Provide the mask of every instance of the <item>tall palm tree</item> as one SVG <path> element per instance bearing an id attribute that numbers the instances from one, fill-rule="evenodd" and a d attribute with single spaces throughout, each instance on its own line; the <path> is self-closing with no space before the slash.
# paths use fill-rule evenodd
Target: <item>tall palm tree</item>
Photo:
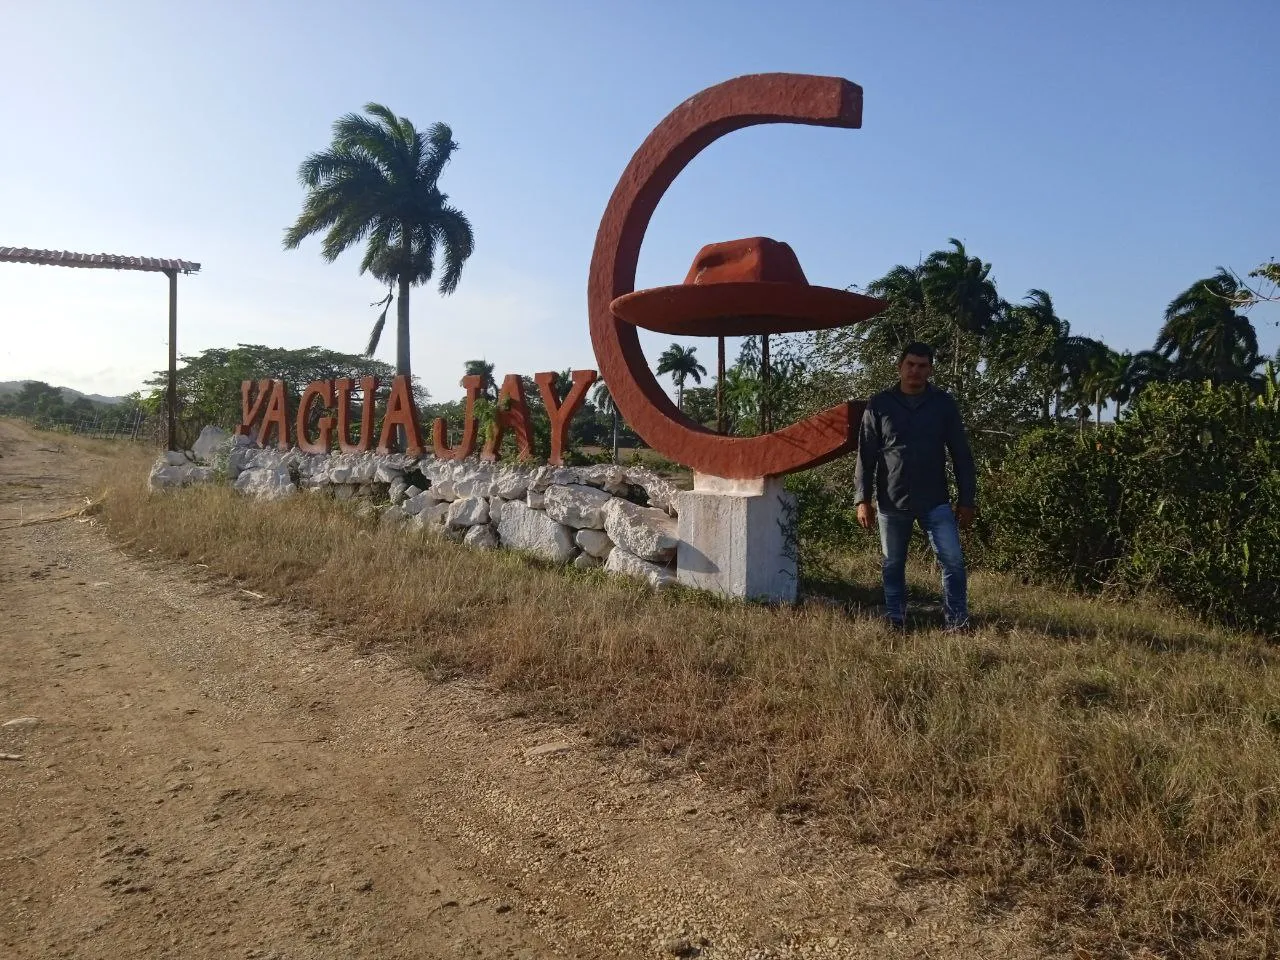
<path id="1" fill-rule="evenodd" d="M 696 359 L 696 347 L 686 348 L 673 342 L 670 347 L 660 355 L 657 370 L 658 375 L 670 373 L 678 392 L 677 407 L 682 410 L 683 398 L 686 380 L 691 377 L 699 386 L 707 371 Z"/>
<path id="2" fill-rule="evenodd" d="M 1106 400 L 1113 400 L 1119 403 L 1118 397 L 1123 390 L 1127 374 L 1132 358 L 1128 352 L 1120 353 L 1099 342 L 1098 348 L 1092 351 L 1087 360 L 1087 367 L 1081 379 L 1082 393 L 1087 397 L 1091 396 L 1095 409 L 1095 425 L 1100 427 L 1102 403 Z"/>
<path id="3" fill-rule="evenodd" d="M 1083 420 L 1087 420 L 1095 397 L 1095 381 L 1111 348 L 1096 339 L 1080 336 L 1073 336 L 1065 339 L 1063 346 L 1063 364 L 1064 382 L 1059 398 L 1059 415 L 1065 399 L 1074 410 L 1083 428 Z"/>
<path id="4" fill-rule="evenodd" d="M 1156 350 L 1171 361 L 1176 375 L 1188 379 L 1209 379 L 1215 384 L 1249 380 L 1261 362 L 1256 332 L 1248 318 L 1235 310 L 1240 292 L 1239 281 L 1228 271 L 1220 267 L 1214 276 L 1200 280 L 1185 290 L 1170 303 L 1165 313 L 1165 321 L 1156 340 Z"/>
<path id="5" fill-rule="evenodd" d="M 959 378 L 960 337 L 962 333 L 979 335 L 984 334 L 1001 312 L 1002 304 L 990 275 L 991 265 L 968 255 L 963 243 L 955 238 L 949 238 L 951 249 L 935 251 L 927 257 L 920 269 L 920 284 L 926 303 L 936 311 L 950 318 L 953 332 L 953 377 Z"/>
<path id="6" fill-rule="evenodd" d="M 915 339 L 914 328 L 926 311 L 926 300 L 921 279 L 923 271 L 923 266 L 910 267 L 898 264 L 882 277 L 868 284 L 866 290 L 869 295 L 887 300 L 891 306 L 867 322 L 865 335 L 894 350 L 899 350 Z"/>
<path id="7" fill-rule="evenodd" d="M 1163 354 L 1155 350 L 1144 350 L 1133 354 L 1129 361 L 1117 398 L 1117 405 L 1131 403 L 1149 384 L 1168 381 L 1171 376 L 1172 364 Z"/>
<path id="8" fill-rule="evenodd" d="M 618 411 L 606 382 L 602 379 L 597 381 L 592 390 L 592 401 L 597 408 L 604 412 L 610 414 L 612 422 L 612 462 L 617 464 L 619 460 L 619 416 Z"/>
<path id="9" fill-rule="evenodd" d="M 1028 291 L 1023 304 L 1009 307 L 1009 312 L 1043 336 L 1044 346 L 1034 356 L 1026 358 L 1029 363 L 1042 369 L 1046 375 L 1045 390 L 1042 396 L 1042 418 L 1047 421 L 1051 419 L 1051 402 L 1063 389 L 1066 376 L 1066 361 L 1070 352 L 1070 323 L 1057 315 L 1050 295 L 1042 289 L 1035 288 Z"/>
<path id="10" fill-rule="evenodd" d="M 465 364 L 465 375 L 470 376 L 481 376 L 481 389 L 480 396 L 491 401 L 497 401 L 497 385 L 494 376 L 495 363 L 479 360 L 468 360 Z"/>
<path id="11" fill-rule="evenodd" d="M 382 104 L 368 103 L 364 115 L 346 113 L 333 124 L 333 140 L 327 150 L 309 155 L 299 167 L 298 176 L 307 193 L 301 214 L 285 234 L 284 247 L 295 250 L 308 235 L 324 234 L 320 253 L 330 263 L 351 246 L 365 243 L 360 273 L 369 272 L 397 293 L 397 374 L 410 375 L 409 288 L 432 280 L 440 253 L 439 293 L 446 296 L 456 290 L 464 264 L 473 252 L 474 240 L 470 223 L 439 188 L 438 179 L 457 148 L 448 125 L 438 122 L 419 132 L 407 118 L 398 117 Z M 371 333 L 368 354 L 376 348 L 386 311 Z"/>

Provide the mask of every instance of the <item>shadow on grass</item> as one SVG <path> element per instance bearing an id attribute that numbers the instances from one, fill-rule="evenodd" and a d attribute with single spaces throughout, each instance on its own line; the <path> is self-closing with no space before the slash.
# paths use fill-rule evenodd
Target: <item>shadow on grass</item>
<path id="1" fill-rule="evenodd" d="M 970 604 L 973 629 L 1001 636 L 1016 632 L 1034 632 L 1064 643 L 1120 643 L 1157 654 L 1208 653 L 1242 658 L 1254 666 L 1280 659 L 1280 647 L 1260 635 L 1211 624 L 1150 598 L 1093 596 L 1063 587 L 1019 583 L 1013 578 L 970 567 Z M 879 572 L 866 557 L 856 557 L 857 563 L 847 571 L 823 569 L 802 576 L 801 595 L 842 608 L 850 616 L 877 619 L 883 618 L 883 598 Z M 945 624 L 938 572 L 931 557 L 913 555 L 909 571 L 907 625 L 909 631 L 941 629 Z"/>

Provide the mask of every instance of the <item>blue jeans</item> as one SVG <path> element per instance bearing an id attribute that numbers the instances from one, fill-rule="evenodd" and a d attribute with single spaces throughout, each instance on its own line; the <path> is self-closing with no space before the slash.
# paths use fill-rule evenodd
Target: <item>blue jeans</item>
<path id="1" fill-rule="evenodd" d="M 944 615 L 947 626 L 959 626 L 968 624 L 967 578 L 956 519 L 950 505 L 944 503 L 917 517 L 914 513 L 882 510 L 877 514 L 883 556 L 882 569 L 886 615 L 892 621 L 901 622 L 905 619 L 906 591 L 905 570 L 909 543 L 914 524 L 917 519 L 928 538 L 941 566 Z"/>

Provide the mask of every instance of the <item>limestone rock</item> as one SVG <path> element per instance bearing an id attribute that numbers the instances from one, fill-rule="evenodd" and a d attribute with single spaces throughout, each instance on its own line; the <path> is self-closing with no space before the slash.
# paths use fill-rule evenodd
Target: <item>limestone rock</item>
<path id="1" fill-rule="evenodd" d="M 535 491 L 532 487 L 528 490 L 527 497 L 527 504 L 530 508 L 540 510 L 545 509 L 545 491 Z"/>
<path id="2" fill-rule="evenodd" d="M 300 457 L 297 469 L 299 486 L 310 489 L 328 485 L 330 461 L 329 455 L 304 455 Z"/>
<path id="3" fill-rule="evenodd" d="M 275 466 L 256 466 L 243 471 L 237 477 L 233 485 L 237 491 L 264 500 L 280 499 L 295 494 L 298 489 L 287 466 L 277 465 Z"/>
<path id="4" fill-rule="evenodd" d="M 451 501 L 457 499 L 458 495 L 453 481 L 448 479 L 441 479 L 437 481 L 433 481 L 430 488 L 437 499 Z"/>
<path id="5" fill-rule="evenodd" d="M 530 472 L 516 468 L 504 467 L 498 471 L 493 482 L 493 495 L 499 496 L 506 500 L 523 499 L 529 488 Z"/>
<path id="6" fill-rule="evenodd" d="M 426 508 L 439 502 L 428 493 L 424 491 L 410 498 L 404 500 L 402 504 L 404 511 L 410 515 L 416 515 Z"/>
<path id="7" fill-rule="evenodd" d="M 478 463 L 466 463 L 462 468 L 461 472 L 455 475 L 454 482 L 454 488 L 458 498 L 487 497 L 492 494 L 495 469 L 493 464 L 485 462 Z"/>
<path id="8" fill-rule="evenodd" d="M 602 560 L 607 557 L 614 545 L 607 534 L 603 531 L 592 529 L 579 529 L 575 536 L 575 542 L 583 550 L 586 555 Z"/>
<path id="9" fill-rule="evenodd" d="M 390 482 L 388 494 L 390 501 L 393 505 L 397 505 L 405 501 L 405 494 L 408 486 L 403 479 L 398 479 Z"/>
<path id="10" fill-rule="evenodd" d="M 489 550 L 499 547 L 497 535 L 493 527 L 487 524 L 481 524 L 468 528 L 463 541 L 465 545 L 479 549 Z"/>
<path id="11" fill-rule="evenodd" d="M 263 452 L 253 446 L 236 442 L 249 439 L 242 436 L 236 436 L 233 440 L 233 445 L 228 456 L 227 473 L 228 479 L 233 481 L 237 479 L 240 473 L 249 468 L 256 460 L 259 453 Z"/>
<path id="12" fill-rule="evenodd" d="M 642 559 L 615 545 L 604 565 L 605 571 L 646 579 L 654 588 L 660 588 L 674 583 L 675 577 L 673 570 L 669 567 Z"/>
<path id="13" fill-rule="evenodd" d="M 586 483 L 580 470 L 575 467 L 557 467 L 551 469 L 550 479 L 548 487 L 555 485 L 577 485 Z"/>
<path id="14" fill-rule="evenodd" d="M 469 497 L 453 501 L 449 506 L 446 518 L 446 526 L 454 529 L 471 527 L 481 524 L 486 524 L 489 519 L 489 505 L 488 500 L 482 497 Z"/>
<path id="15" fill-rule="evenodd" d="M 228 441 L 230 435 L 224 430 L 214 425 L 207 425 L 201 431 L 199 436 L 192 447 L 192 452 L 197 460 L 208 463 L 221 446 Z"/>
<path id="16" fill-rule="evenodd" d="M 443 526 L 449 505 L 445 503 L 437 503 L 425 508 L 417 514 L 410 517 L 407 525 L 407 529 L 420 532 L 430 533 L 438 535 L 443 532 Z"/>
<path id="17" fill-rule="evenodd" d="M 580 469 L 581 482 L 600 488 L 615 496 L 626 496 L 629 491 L 630 485 L 626 479 L 625 473 L 620 467 L 610 464 L 598 464 Z"/>
<path id="18" fill-rule="evenodd" d="M 572 565 L 576 568 L 581 569 L 592 569 L 602 566 L 604 561 L 598 557 L 582 551 L 574 560 Z"/>
<path id="19" fill-rule="evenodd" d="M 381 458 L 375 465 L 374 481 L 381 483 L 403 482 L 404 468 L 388 462 L 389 458 Z"/>
<path id="20" fill-rule="evenodd" d="M 498 524 L 498 536 L 502 545 L 511 549 L 524 551 L 558 563 L 566 563 L 571 560 L 577 551 L 572 539 L 572 531 L 548 517 L 545 512 L 532 509 L 525 502 L 511 501 L 504 505 L 501 518 Z"/>
<path id="21" fill-rule="evenodd" d="M 371 455 L 365 454 L 355 461 L 351 470 L 350 482 L 358 484 L 369 483 L 374 480 L 377 470 L 377 465 Z"/>
<path id="22" fill-rule="evenodd" d="M 534 492 L 543 493 L 551 485 L 552 481 L 553 468 L 546 466 L 542 466 L 535 469 L 529 479 L 528 486 L 529 491 Z"/>
<path id="23" fill-rule="evenodd" d="M 409 519 L 411 515 L 404 510 L 402 506 L 392 505 L 383 511 L 380 518 L 380 524 L 385 527 L 392 527 L 397 528 L 404 525 Z"/>
<path id="24" fill-rule="evenodd" d="M 621 548 L 641 559 L 659 563 L 667 563 L 675 557 L 678 540 L 677 524 L 669 515 L 660 509 L 642 507 L 621 499 L 613 498 L 604 507 L 604 527 L 610 539 Z"/>
<path id="25" fill-rule="evenodd" d="M 185 451 L 167 451 L 161 456 L 168 466 L 186 466 L 192 462 Z"/>
<path id="26" fill-rule="evenodd" d="M 217 477 L 214 467 L 198 465 L 188 462 L 183 465 L 169 465 L 163 456 L 153 466 L 148 477 L 148 487 L 152 490 L 174 489 L 211 482 Z"/>
<path id="27" fill-rule="evenodd" d="M 645 468 L 632 467 L 626 470 L 624 476 L 627 483 L 640 488 L 644 491 L 651 506 L 663 510 L 672 515 L 676 515 L 679 490 L 675 486 L 652 471 Z"/>
<path id="28" fill-rule="evenodd" d="M 585 528 L 604 529 L 604 508 L 611 498 L 606 492 L 581 484 L 552 485 L 546 491 L 545 510 L 549 518 L 577 529 Z"/>

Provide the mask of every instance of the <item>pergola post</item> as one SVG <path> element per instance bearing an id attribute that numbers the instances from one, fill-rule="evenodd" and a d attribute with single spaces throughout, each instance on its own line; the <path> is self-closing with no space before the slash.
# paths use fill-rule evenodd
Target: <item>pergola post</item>
<path id="1" fill-rule="evenodd" d="M 167 449 L 171 451 L 177 450 L 177 380 L 176 376 L 177 358 L 176 340 L 177 334 L 177 270 L 165 270 L 169 280 L 169 324 L 168 347 L 167 422 Z"/>

